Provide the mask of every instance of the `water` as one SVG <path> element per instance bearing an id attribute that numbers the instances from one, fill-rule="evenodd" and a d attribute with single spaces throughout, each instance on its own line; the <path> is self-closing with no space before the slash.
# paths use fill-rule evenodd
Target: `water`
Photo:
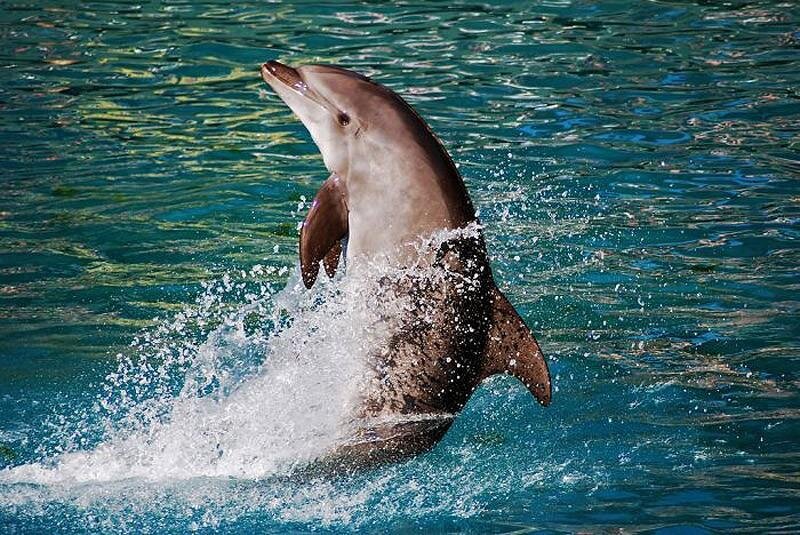
<path id="1" fill-rule="evenodd" d="M 182 2 L 165 5 L 9 1 L 0 8 L 0 153 L 5 191 L 0 202 L 0 468 L 0 524 L 5 532 L 102 532 L 432 530 L 487 532 L 613 530 L 792 532 L 800 529 L 798 398 L 800 229 L 798 63 L 800 12 L 792 2 L 608 2 L 359 4 Z M 294 471 L 333 440 L 358 367 L 358 348 L 369 344 L 369 306 L 348 278 L 334 280 L 312 295 L 297 289 L 296 229 L 326 172 L 308 134 L 258 78 L 258 64 L 273 57 L 291 63 L 332 62 L 364 72 L 407 98 L 431 124 L 457 161 L 484 224 L 497 280 L 534 330 L 550 361 L 556 390 L 552 407 L 540 408 L 517 382 L 493 378 L 476 393 L 438 448 L 409 461 L 345 477 L 301 477 Z"/>

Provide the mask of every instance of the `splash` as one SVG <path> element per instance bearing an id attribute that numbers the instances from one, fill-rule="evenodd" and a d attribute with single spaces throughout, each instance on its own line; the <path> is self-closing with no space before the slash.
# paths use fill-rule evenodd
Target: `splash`
<path id="1" fill-rule="evenodd" d="M 323 456 L 352 436 L 357 405 L 370 379 L 369 354 L 389 337 L 391 318 L 411 305 L 393 292 L 389 300 L 382 283 L 387 277 L 424 276 L 435 280 L 441 269 L 426 262 L 420 253 L 421 262 L 399 269 L 379 263 L 330 281 L 321 279 L 311 293 L 302 286 L 297 272 L 292 273 L 286 286 L 278 292 L 259 280 L 281 272 L 276 268 L 257 266 L 248 272 L 226 274 L 221 280 L 207 284 L 193 306 L 161 321 L 134 341 L 128 354 L 120 354 L 118 369 L 107 376 L 94 408 L 94 421 L 89 417 L 70 435 L 65 436 L 65 453 L 6 471 L 0 477 L 7 482 L 70 483 L 104 482 L 128 479 L 169 480 L 203 477 L 257 478 L 289 472 Z M 437 233 L 415 245 L 421 251 L 436 251 L 446 240 L 476 234 L 480 229 L 475 225 L 466 229 Z M 96 447 L 85 450 L 80 447 L 98 427 L 104 437 Z"/>
<path id="2" fill-rule="evenodd" d="M 2 476 L 7 480 L 43 482 L 86 482 L 140 478 L 154 480 L 229 476 L 254 478 L 286 470 L 325 453 L 342 437 L 363 376 L 364 353 L 383 335 L 368 300 L 352 298 L 364 290 L 363 285 L 346 279 L 321 284 L 312 294 L 302 289 L 295 272 L 284 289 L 275 293 L 265 284 L 251 285 L 264 269 L 259 267 L 237 280 L 229 275 L 207 286 L 194 306 L 164 321 L 132 343 L 130 355 L 119 355 L 119 368 L 108 376 L 95 406 L 105 438 L 94 450 L 67 452 L 54 460 L 17 467 Z M 68 442 L 76 445 L 88 430 L 82 427 Z M 244 303 L 225 303 L 236 296 L 244 297 Z"/>

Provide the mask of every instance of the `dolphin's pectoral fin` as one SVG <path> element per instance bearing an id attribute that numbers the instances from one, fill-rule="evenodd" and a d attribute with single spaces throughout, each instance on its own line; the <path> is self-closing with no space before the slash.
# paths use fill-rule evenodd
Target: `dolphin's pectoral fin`
<path id="1" fill-rule="evenodd" d="M 301 272 L 304 283 L 307 288 L 311 288 L 316 280 L 319 270 L 319 263 L 323 258 L 326 272 L 331 278 L 335 273 L 341 252 L 341 245 L 340 241 L 348 233 L 348 211 L 345 199 L 345 192 L 336 175 L 331 175 L 323 184 L 314 199 L 300 232 L 300 253 Z"/>
<path id="2" fill-rule="evenodd" d="M 514 308 L 500 290 L 495 287 L 491 290 L 491 320 L 485 350 L 485 363 L 480 375 L 480 380 L 498 373 L 507 373 L 519 379 L 542 405 L 547 406 L 551 400 L 551 381 L 547 365 L 539 346 L 533 335 Z"/>
<path id="3" fill-rule="evenodd" d="M 323 265 L 329 278 L 333 278 L 335 276 L 336 272 L 342 252 L 341 239 L 334 244 L 325 256 L 323 260 Z"/>

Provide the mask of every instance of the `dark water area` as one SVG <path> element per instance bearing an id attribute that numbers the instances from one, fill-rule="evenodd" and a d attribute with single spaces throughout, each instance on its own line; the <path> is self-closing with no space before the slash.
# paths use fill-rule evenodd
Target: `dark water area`
<path id="1" fill-rule="evenodd" d="M 533 2 L 269 3 L 185 2 L 127 4 L 111 2 L 15 2 L 0 2 L 0 158 L 3 192 L 0 198 L 0 532 L 368 531 L 565 532 L 797 532 L 800 528 L 800 246 L 800 10 L 795 2 Z M 330 63 L 360 71 L 399 93 L 427 120 L 458 164 L 484 225 L 497 281 L 532 328 L 551 364 L 555 389 L 552 407 L 542 408 L 513 379 L 493 378 L 476 393 L 441 444 L 419 458 L 347 477 L 295 479 L 273 469 L 242 435 L 201 419 L 221 406 L 239 423 L 253 410 L 268 435 L 325 424 L 299 398 L 228 398 L 222 387 L 212 409 L 196 400 L 173 405 L 166 399 L 191 378 L 180 366 L 204 358 L 254 389 L 249 373 L 266 358 L 262 334 L 231 335 L 212 329 L 258 304 L 263 319 L 297 277 L 297 226 L 327 172 L 307 131 L 259 78 L 259 64 L 275 57 L 290 64 Z M 159 416 L 173 426 L 156 439 L 122 444 L 110 429 L 154 392 L 138 380 L 163 372 Z M 334 338 L 348 327 L 321 322 L 295 336 Z M 217 432 L 221 460 L 208 461 L 199 443 Z"/>

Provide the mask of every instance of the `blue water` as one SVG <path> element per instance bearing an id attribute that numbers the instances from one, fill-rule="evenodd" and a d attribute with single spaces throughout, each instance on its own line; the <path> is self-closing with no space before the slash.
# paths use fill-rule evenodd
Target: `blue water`
<path id="1" fill-rule="evenodd" d="M 678 533 L 800 530 L 800 370 L 800 101 L 800 11 L 793 2 L 423 2 L 398 4 L 190 2 L 132 3 L 7 1 L 0 8 L 0 159 L 4 194 L 0 198 L 0 469 L 0 532 L 371 531 L 566 532 L 607 531 Z M 555 386 L 553 405 L 543 409 L 512 379 L 494 378 L 477 391 L 444 440 L 431 452 L 403 463 L 339 478 L 293 476 L 292 467 L 304 460 L 306 438 L 328 425 L 325 396 L 336 394 L 350 325 L 335 297 L 320 312 L 297 288 L 297 227 L 326 172 L 310 136 L 258 77 L 258 64 L 274 57 L 292 64 L 324 61 L 356 69 L 399 92 L 426 118 L 457 162 L 484 224 L 496 279 L 536 334 L 550 362 Z M 316 362 L 291 363 L 291 347 L 303 342 L 315 348 Z M 295 318 L 284 347 L 269 335 L 286 321 L 285 309 Z"/>

